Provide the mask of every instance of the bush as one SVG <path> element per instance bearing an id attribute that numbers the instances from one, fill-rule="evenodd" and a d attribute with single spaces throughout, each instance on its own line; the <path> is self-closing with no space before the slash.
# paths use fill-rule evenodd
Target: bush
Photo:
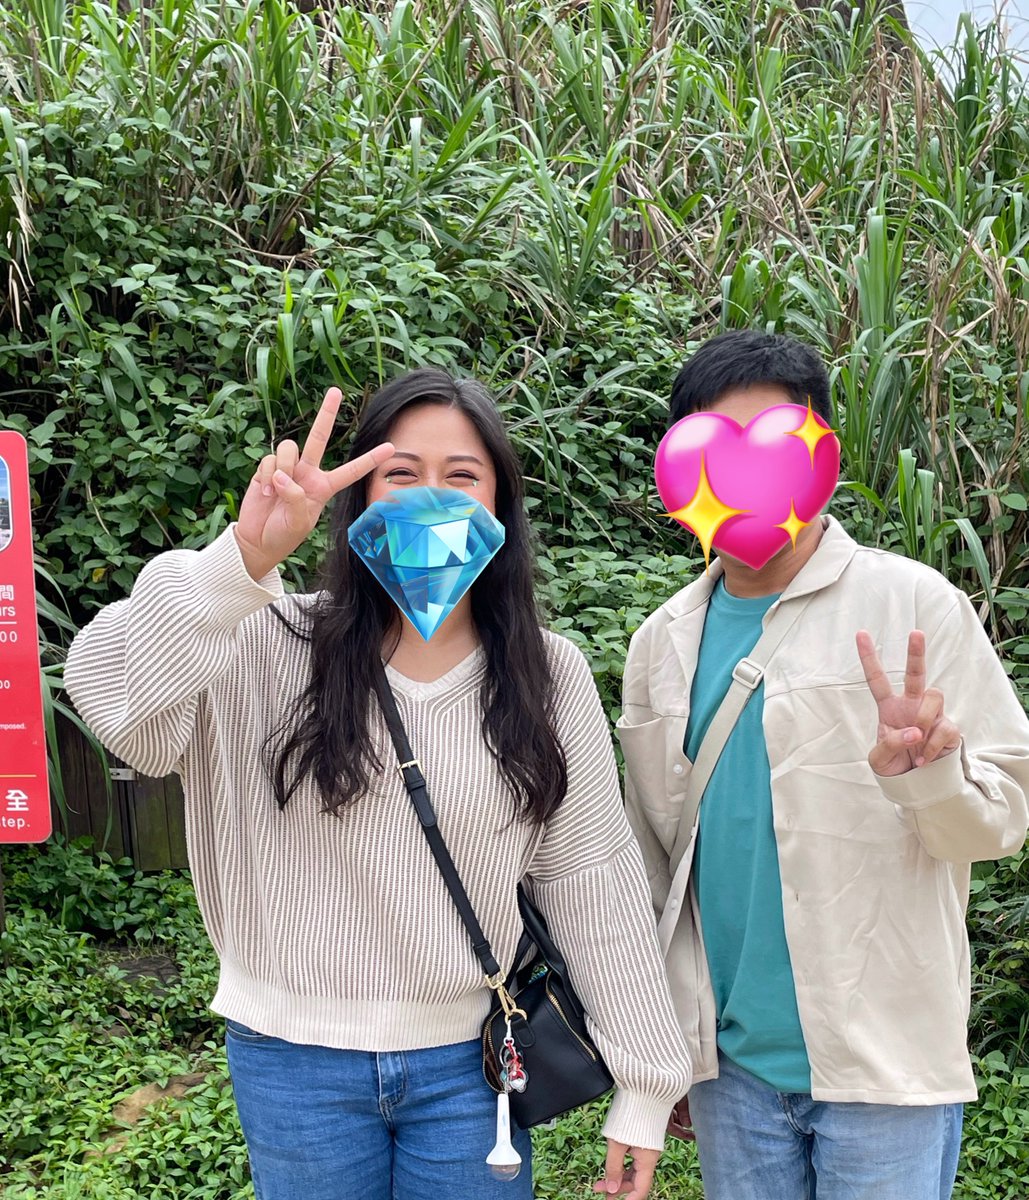
<path id="1" fill-rule="evenodd" d="M 207 1010 L 218 970 L 186 876 L 173 871 L 147 877 L 102 857 L 96 862 L 83 845 L 55 845 L 7 851 L 5 866 L 10 879 L 10 929 L 1 939 L 0 1008 L 5 1036 L 0 1041 L 0 1090 L 6 1108 L 0 1147 L 0 1194 L 11 1200 L 133 1200 L 160 1194 L 183 1200 L 241 1200 L 250 1195 L 244 1146 L 227 1077 L 220 1021 Z M 1029 1113 L 1029 1067 L 1013 1065 L 1001 1050 L 981 1050 L 976 1061 L 981 1100 L 967 1108 L 963 1158 L 955 1200 L 1019 1200 L 1029 1161 L 1024 1129 Z M 602 1167 L 602 1101 L 534 1133 L 534 1175 L 538 1200 L 576 1200 Z M 138 949 L 172 956 L 179 971 L 172 983 L 130 978 L 113 963 L 132 949 L 115 941 L 108 910 L 120 904 L 136 916 L 131 935 Z M 702 1200 L 694 1146 L 670 1142 L 652 1193 L 656 1200 Z M 147 1083 L 162 1085 L 179 1076 L 204 1077 L 179 1099 L 154 1105 L 129 1127 L 116 1121 L 115 1106 Z M 977 888 L 973 918 L 997 922 L 988 897 L 1006 895 L 1005 872 L 1020 880 L 1024 860 L 1008 860 Z M 998 1027 L 1005 1008 L 984 1001 L 973 1037 L 977 1045 L 1011 1044 L 1012 1030 Z M 977 995 L 996 969 L 987 955 L 977 974 Z M 99 875 L 106 880 L 84 903 L 78 893 Z M 137 891 L 140 882 L 160 885 Z"/>
<path id="2" fill-rule="evenodd" d="M 832 369 L 843 458 L 843 505 L 866 533 L 942 567 L 972 593 L 1003 592 L 990 623 L 1023 673 L 1029 479 L 1021 314 L 1029 296 L 1021 250 L 1027 229 L 1020 188 L 1029 163 L 1025 85 L 990 33 L 967 27 L 946 74 L 928 88 L 938 63 L 908 47 L 911 69 L 894 73 L 897 45 L 871 16 L 843 29 L 833 11 L 794 13 L 766 5 L 683 6 L 656 45 L 652 9 L 633 0 L 603 0 L 564 23 L 527 1 L 449 11 L 434 1 L 306 14 L 284 0 L 119 4 L 0 1 L 0 50 L 15 86 L 0 114 L 0 251 L 8 286 L 0 305 L 0 423 L 26 431 L 32 448 L 41 556 L 77 619 L 126 592 L 142 563 L 161 547 L 204 544 L 230 517 L 266 444 L 302 429 L 326 383 L 346 391 L 341 438 L 368 390 L 405 367 L 428 362 L 479 375 L 498 391 L 525 460 L 533 516 L 549 547 L 606 549 L 635 562 L 643 528 L 653 553 L 680 553 L 683 542 L 656 506 L 649 474 L 671 380 L 686 347 L 714 330 L 748 325 L 800 334 L 823 351 Z M 299 579 L 320 551 L 315 538 L 292 564 Z M 754 17 L 768 38 L 751 47 Z"/>
<path id="3" fill-rule="evenodd" d="M 186 877 L 170 871 L 141 880 L 162 885 L 135 896 L 138 874 L 102 858 L 96 864 L 84 845 L 21 849 L 11 854 L 10 928 L 0 941 L 6 968 L 0 976 L 0 1000 L 5 1036 L 0 1042 L 0 1095 L 5 1096 L 3 1136 L 0 1140 L 0 1193 L 10 1200 L 129 1200 L 160 1195 L 182 1200 L 240 1200 L 252 1196 L 243 1141 L 227 1075 L 220 1020 L 206 1009 L 215 987 L 217 967 Z M 598 1103 L 534 1135 L 537 1193 L 541 1200 L 571 1200 L 602 1171 L 603 1149 L 600 1132 L 605 1104 Z M 127 948 L 79 929 L 104 923 L 108 907 L 131 897 L 130 910 L 139 917 L 133 932 L 149 951 L 172 955 L 180 974 L 172 984 L 130 979 L 111 962 Z M 129 1126 L 116 1121 L 116 1106 L 146 1084 L 164 1085 L 181 1077 L 204 1077 L 180 1098 L 152 1105 Z M 697 1180 L 693 1152 L 678 1150 L 668 1156 L 655 1197 L 692 1197 L 697 1191 L 682 1192 L 683 1180 Z M 90 884 L 99 875 L 107 877 L 103 889 L 93 886 L 89 902 L 79 900 L 80 883 Z M 51 907 L 51 917 L 31 905 L 43 898 Z M 168 896 L 174 896 L 174 918 L 170 921 Z M 119 879 L 117 888 L 107 888 L 111 876 Z"/>
<path id="4" fill-rule="evenodd" d="M 1001 1052 L 992 1052 L 978 1062 L 979 1101 L 966 1109 L 966 1116 L 962 1168 L 953 1200 L 1019 1200 L 1025 1193 L 1025 1185 L 1029 1175 L 1029 1142 L 1025 1136 L 1029 1121 L 1029 1068 L 1011 1069 Z"/>
<path id="5" fill-rule="evenodd" d="M 1029 1069 L 1029 849 L 996 863 L 975 864 L 968 918 L 973 955 L 972 1046 L 983 1059 L 993 1062 L 998 1054 L 1010 1065 Z"/>

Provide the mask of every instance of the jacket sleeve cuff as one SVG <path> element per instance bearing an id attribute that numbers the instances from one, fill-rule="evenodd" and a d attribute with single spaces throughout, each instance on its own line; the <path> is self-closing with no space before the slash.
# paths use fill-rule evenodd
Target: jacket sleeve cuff
<path id="1" fill-rule="evenodd" d="M 932 762 L 896 776 L 876 776 L 876 781 L 886 799 L 908 810 L 915 811 L 931 807 L 944 802 L 961 793 L 966 785 L 968 766 L 963 741 L 959 748 Z"/>
<path id="2" fill-rule="evenodd" d="M 614 1095 L 603 1128 L 603 1136 L 623 1144 L 643 1149 L 663 1150 L 667 1126 L 675 1101 L 655 1100 L 652 1096 L 619 1088 Z"/>
<path id="3" fill-rule="evenodd" d="M 247 572 L 232 524 L 205 548 L 190 554 L 189 580 L 211 626 L 233 628 L 246 618 L 285 594 L 278 570 L 274 568 L 259 581 L 254 581 Z"/>

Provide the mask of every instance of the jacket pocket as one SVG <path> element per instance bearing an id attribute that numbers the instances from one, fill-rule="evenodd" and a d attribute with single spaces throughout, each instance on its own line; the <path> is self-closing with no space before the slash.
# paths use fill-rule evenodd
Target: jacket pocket
<path id="1" fill-rule="evenodd" d="M 616 730 L 624 755 L 627 775 L 633 786 L 642 813 L 667 853 L 671 852 L 679 825 L 691 764 L 685 756 L 683 748 L 686 728 L 685 715 L 668 715 L 654 718 L 639 724 L 624 723 L 624 716 L 618 723 Z"/>

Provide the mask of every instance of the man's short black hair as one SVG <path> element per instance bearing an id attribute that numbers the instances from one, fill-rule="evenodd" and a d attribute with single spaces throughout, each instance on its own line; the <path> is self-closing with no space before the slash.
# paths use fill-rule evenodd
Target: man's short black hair
<path id="1" fill-rule="evenodd" d="M 831 425 L 830 385 L 827 371 L 819 354 L 809 346 L 787 335 L 769 334 L 756 330 L 734 330 L 717 336 L 703 344 L 683 365 L 674 382 L 671 395 L 669 425 L 694 412 L 709 409 L 729 392 L 759 385 L 782 387 L 796 404 L 807 406 L 809 399 L 815 413 Z"/>

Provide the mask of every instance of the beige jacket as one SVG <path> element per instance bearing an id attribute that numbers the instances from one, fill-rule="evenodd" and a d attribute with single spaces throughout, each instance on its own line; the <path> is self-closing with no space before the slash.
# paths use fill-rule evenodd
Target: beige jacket
<path id="1" fill-rule="evenodd" d="M 966 1043 L 970 990 L 969 949 L 965 921 L 971 862 L 1013 854 L 1023 845 L 1029 820 L 1029 722 L 968 599 L 931 568 L 893 554 L 860 546 L 831 518 L 815 553 L 768 612 L 807 596 L 807 608 L 776 651 L 766 670 L 763 712 L 787 939 L 816 1100 L 916 1105 L 972 1100 L 976 1094 Z M 676 594 L 644 623 L 632 639 L 625 668 L 623 711 L 617 727 L 626 762 L 627 809 L 647 864 L 655 910 L 664 919 L 666 963 L 680 1022 L 690 1047 L 696 1082 L 717 1076 L 715 1007 L 692 886 L 685 896 L 670 897 L 669 859 L 691 765 L 682 752 L 692 684 L 709 595 L 722 569 L 716 562 L 709 573 Z M 946 713 L 963 733 L 961 750 L 896 778 L 876 778 L 866 760 L 876 735 L 876 711 L 855 647 L 855 631 L 871 630 L 886 672 L 898 690 L 903 679 L 908 635 L 915 628 L 926 632 L 928 683 L 943 690 Z"/>

